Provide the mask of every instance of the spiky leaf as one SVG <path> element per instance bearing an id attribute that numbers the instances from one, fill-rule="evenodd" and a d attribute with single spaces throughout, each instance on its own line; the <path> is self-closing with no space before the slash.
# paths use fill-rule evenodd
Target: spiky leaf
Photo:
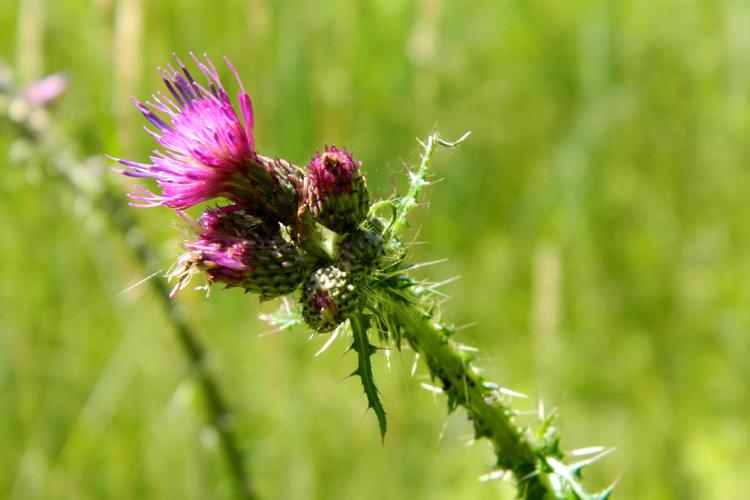
<path id="1" fill-rule="evenodd" d="M 366 397 L 368 401 L 368 407 L 373 409 L 378 420 L 381 435 L 381 439 L 384 439 L 387 428 L 385 411 L 379 397 L 372 370 L 371 357 L 378 349 L 370 343 L 367 334 L 367 330 L 369 326 L 369 321 L 366 317 L 360 316 L 351 317 L 351 324 L 353 336 L 353 340 L 352 349 L 357 353 L 358 359 L 358 367 L 352 374 L 360 377 Z"/>

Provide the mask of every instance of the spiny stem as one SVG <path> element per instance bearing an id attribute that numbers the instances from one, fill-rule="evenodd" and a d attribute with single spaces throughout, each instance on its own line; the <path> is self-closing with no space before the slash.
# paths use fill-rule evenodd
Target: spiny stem
<path id="1" fill-rule="evenodd" d="M 449 409 L 454 410 L 458 406 L 464 407 L 474 424 L 477 438 L 485 437 L 492 442 L 497 459 L 497 467 L 513 473 L 517 485 L 518 497 L 529 499 L 539 499 L 556 496 L 554 490 L 540 472 L 542 465 L 533 446 L 511 419 L 511 409 L 500 402 L 495 391 L 491 390 L 472 365 L 470 356 L 450 342 L 447 330 L 438 324 L 434 313 L 427 312 L 420 297 L 409 292 L 382 298 L 384 303 L 392 304 L 392 323 L 400 327 L 400 333 L 418 354 L 424 359 L 433 379 L 440 380 L 449 399 Z M 385 232 L 386 239 L 397 239 L 407 222 L 408 213 L 417 205 L 418 198 L 424 187 L 428 184 L 427 177 L 432 157 L 438 145 L 455 148 L 469 136 L 468 132 L 455 142 L 442 141 L 436 132 L 430 135 L 425 143 L 419 141 L 423 148 L 420 164 L 415 172 L 410 173 L 409 191 L 395 204 L 395 211 L 392 222 Z"/>
<path id="2" fill-rule="evenodd" d="M 497 395 L 475 371 L 467 354 L 454 346 L 440 326 L 430 321 L 430 317 L 421 313 L 415 303 L 398 300 L 393 303 L 394 321 L 403 327 L 402 335 L 417 353 L 424 359 L 432 377 L 441 381 L 451 409 L 460 406 L 464 407 L 473 422 L 477 438 L 484 437 L 491 441 L 495 450 L 498 468 L 513 472 L 517 485 L 519 497 L 527 499 L 540 499 L 554 496 L 553 491 L 539 472 L 541 465 L 532 444 L 526 439 L 521 431 L 511 420 L 511 410 L 497 399 Z"/>
<path id="3" fill-rule="evenodd" d="M 189 325 L 177 303 L 169 298 L 169 290 L 163 280 L 150 279 L 146 281 L 158 299 L 176 335 L 179 344 L 190 368 L 191 374 L 198 382 L 204 397 L 209 424 L 218 432 L 221 449 L 227 463 L 237 498 L 252 500 L 257 498 L 246 469 L 245 458 L 230 421 L 230 411 L 220 387 L 204 363 L 205 351 L 197 335 Z M 103 213 L 113 229 L 128 241 L 128 246 L 139 266 L 147 273 L 157 265 L 158 259 L 142 237 L 132 215 L 123 208 L 120 195 L 107 186 L 99 185 L 94 188 L 85 182 L 91 180 L 91 176 L 75 176 L 80 163 L 62 138 L 56 138 L 52 130 L 37 131 L 26 122 L 13 120 L 19 134 L 49 153 L 50 174 L 64 182 L 79 195 L 87 199 L 95 209 Z"/>
<path id="4" fill-rule="evenodd" d="M 554 415 L 545 416 L 540 412 L 540 424 L 533 433 L 513 422 L 514 411 L 500 399 L 501 390 L 496 385 L 485 381 L 472 364 L 472 356 L 465 347 L 451 341 L 449 337 L 455 330 L 441 324 L 434 302 L 435 285 L 423 284 L 419 286 L 401 273 L 411 268 L 404 262 L 405 254 L 397 252 L 398 258 L 392 268 L 394 274 L 387 275 L 375 288 L 380 290 L 374 302 L 379 304 L 384 317 L 379 317 L 378 321 L 385 323 L 395 339 L 404 338 L 425 362 L 432 378 L 442 382 L 442 391 L 447 395 L 450 412 L 463 406 L 474 425 L 476 438 L 486 438 L 493 444 L 498 468 L 513 475 L 516 483 L 518 497 L 533 500 L 549 498 L 574 498 L 584 500 L 604 500 L 611 494 L 615 484 L 598 493 L 588 494 L 580 481 L 580 470 L 602 457 L 569 465 L 564 462 L 565 456 L 559 445 L 559 434 L 554 423 Z M 423 145 L 422 161 L 416 171 L 410 174 L 410 185 L 406 195 L 385 205 L 394 209 L 392 223 L 383 234 L 395 250 L 400 246 L 399 231 L 405 226 L 408 213 L 417 203 L 418 196 L 427 184 L 427 174 L 432 156 L 438 145 L 454 147 L 467 137 L 468 133 L 455 142 L 442 141 L 435 133 Z M 411 287 L 400 286 L 411 282 Z"/>
<path id="5" fill-rule="evenodd" d="M 419 195 L 424 187 L 428 185 L 427 176 L 433 155 L 438 145 L 451 148 L 459 145 L 468 138 L 471 132 L 467 132 L 456 141 L 445 141 L 436 133 L 431 134 L 428 138 L 426 143 L 419 141 L 423 148 L 420 164 L 415 172 L 409 172 L 410 180 L 409 189 L 405 195 L 400 199 L 392 221 L 386 232 L 386 239 L 398 236 L 407 222 L 407 217 L 411 210 L 417 206 L 417 202 Z"/>

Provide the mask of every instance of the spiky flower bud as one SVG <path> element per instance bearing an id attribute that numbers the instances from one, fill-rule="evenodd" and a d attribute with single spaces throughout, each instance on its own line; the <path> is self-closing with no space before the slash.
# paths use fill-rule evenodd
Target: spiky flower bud
<path id="1" fill-rule="evenodd" d="M 302 289 L 301 303 L 303 307 L 302 314 L 305 321 L 309 327 L 320 333 L 329 332 L 360 309 L 363 301 L 360 292 L 348 273 L 334 266 L 317 269 L 309 278 Z"/>
<path id="2" fill-rule="evenodd" d="M 377 269 L 385 253 L 384 242 L 382 238 L 373 232 L 364 230 L 358 230 L 348 234 L 340 242 L 337 249 L 342 268 L 352 274 L 367 274 Z"/>
<path id="3" fill-rule="evenodd" d="M 258 293 L 262 301 L 292 293 L 304 279 L 305 262 L 297 248 L 280 238 L 253 240 L 224 235 L 218 235 L 210 238 L 200 238 L 196 241 L 185 245 L 192 257 L 192 264 L 205 273 L 210 284 L 216 282 L 225 284 L 227 288 L 236 287 L 244 288 L 246 292 Z"/>
<path id="4" fill-rule="evenodd" d="M 185 287 L 194 274 L 204 274 L 209 284 L 222 283 L 228 288 L 241 287 L 247 291 L 260 294 L 261 301 L 292 293 L 304 279 L 307 264 L 299 250 L 280 235 L 278 223 L 270 224 L 250 214 L 242 205 L 230 205 L 207 209 L 193 226 L 198 234 L 198 239 L 185 245 L 187 252 L 179 259 L 175 268 L 169 275 L 177 281 L 173 294 Z"/>
<path id="5" fill-rule="evenodd" d="M 344 233 L 355 230 L 366 216 L 369 208 L 369 199 L 365 179 L 360 170 L 360 164 L 354 161 L 348 151 L 333 147 L 326 147 L 323 154 L 318 153 L 309 166 L 305 183 L 306 203 L 317 222 L 330 229 L 339 233 Z"/>

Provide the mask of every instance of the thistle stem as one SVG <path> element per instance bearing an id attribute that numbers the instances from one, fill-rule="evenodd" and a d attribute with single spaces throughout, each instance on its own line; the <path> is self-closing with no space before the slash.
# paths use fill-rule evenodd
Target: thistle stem
<path id="1" fill-rule="evenodd" d="M 496 392 L 477 374 L 468 355 L 454 346 L 443 327 L 430 321 L 430 316 L 421 313 L 416 302 L 406 302 L 402 300 L 394 303 L 393 312 L 395 322 L 403 328 L 402 334 L 414 350 L 424 359 L 432 377 L 442 382 L 444 393 L 448 396 L 450 410 L 462 405 L 474 425 L 477 438 L 483 437 L 492 442 L 497 459 L 497 467 L 512 473 L 515 479 L 519 498 L 530 499 L 541 499 L 555 496 L 552 489 L 539 472 L 541 464 L 532 444 L 525 438 L 522 431 L 512 421 L 510 408 L 500 401 Z"/>
<path id="2" fill-rule="evenodd" d="M 400 233 L 406 225 L 409 213 L 416 205 L 423 188 L 429 184 L 427 178 L 432 157 L 438 146 L 455 147 L 468 137 L 468 132 L 454 142 L 443 141 L 436 132 L 430 135 L 426 142 L 420 142 L 423 148 L 420 165 L 410 174 L 410 184 L 407 193 L 394 201 L 381 204 L 393 209 L 392 221 L 383 234 L 397 257 L 377 286 L 382 294 L 373 301 L 379 305 L 377 317 L 382 329 L 391 332 L 398 346 L 402 337 L 424 359 L 431 376 L 442 383 L 442 391 L 448 398 L 449 412 L 462 405 L 474 425 L 476 439 L 486 438 L 493 444 L 498 468 L 512 475 L 515 480 L 518 498 L 533 500 L 552 498 L 579 498 L 583 500 L 602 500 L 608 498 L 614 487 L 614 483 L 601 492 L 589 494 L 580 482 L 580 470 L 600 459 L 603 454 L 587 461 L 566 465 L 564 452 L 559 448 L 559 434 L 554 424 L 554 413 L 545 417 L 541 411 L 539 425 L 534 432 L 513 422 L 514 411 L 500 398 L 501 392 L 497 385 L 485 381 L 472 364 L 473 357 L 461 346 L 449 340 L 454 329 L 441 324 L 433 301 L 416 283 L 402 273 L 411 267 L 404 262 L 405 255 L 401 250 Z"/>

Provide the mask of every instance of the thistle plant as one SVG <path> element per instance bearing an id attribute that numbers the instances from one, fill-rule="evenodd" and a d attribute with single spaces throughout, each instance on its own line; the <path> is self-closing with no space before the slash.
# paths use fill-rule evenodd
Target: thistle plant
<path id="1" fill-rule="evenodd" d="M 612 450 L 585 448 L 569 455 L 562 451 L 556 411 L 546 412 L 541 404 L 532 420 L 510 406 L 511 398 L 519 394 L 485 380 L 474 364 L 476 350 L 455 341 L 456 328 L 442 319 L 435 287 L 412 276 L 411 271 L 423 265 L 411 263 L 405 237 L 410 212 L 417 207 L 430 178 L 431 161 L 437 149 L 457 147 L 468 135 L 451 143 L 432 133 L 422 145 L 420 164 L 410 172 L 407 192 L 374 202 L 368 194 L 363 165 L 347 150 L 327 145 L 305 167 L 259 154 L 255 144 L 253 106 L 235 69 L 226 61 L 240 88 L 235 107 L 211 60 L 192 57 L 204 81 L 197 81 L 181 61 L 160 71 L 169 95 L 157 91 L 150 101 L 134 103 L 154 129 L 148 131 L 160 147 L 146 163 L 117 159 L 125 176 L 156 180 L 156 192 L 139 185 L 130 195 L 132 206 L 172 208 L 186 222 L 192 234 L 168 275 L 173 284 L 170 295 L 185 289 L 194 278 L 202 280 L 209 291 L 215 285 L 241 288 L 263 300 L 287 296 L 278 312 L 263 317 L 279 329 L 303 325 L 333 340 L 344 339 L 357 358 L 353 374 L 361 380 L 367 404 L 377 417 L 381 438 L 387 434 L 387 416 L 373 375 L 372 357 L 387 349 L 412 349 L 423 361 L 433 381 L 430 390 L 446 395 L 449 412 L 462 408 L 473 425 L 476 437 L 490 441 L 496 454 L 495 470 L 484 477 L 514 480 L 519 498 L 608 498 L 613 486 L 593 495 L 582 486 L 582 471 Z M 51 171 L 107 215 L 113 227 L 124 235 L 135 230 L 133 218 L 106 186 L 89 181 L 67 143 L 51 132 L 41 110 L 65 89 L 64 78 L 55 75 L 18 92 L 7 77 L 0 78 L 0 114 L 50 158 Z M 236 437 L 227 423 L 229 409 L 221 391 L 203 363 L 204 351 L 161 281 L 149 280 L 175 329 L 188 360 L 205 394 L 210 422 L 216 427 L 240 497 L 253 497 Z M 157 259 L 144 243 L 133 244 L 133 254 L 147 272 Z M 195 219 L 185 211 L 203 203 L 203 212 Z M 572 463 L 570 457 L 586 457 Z"/>
<path id="2" fill-rule="evenodd" d="M 497 476 L 513 477 L 520 498 L 607 498 L 613 487 L 590 495 L 581 484 L 581 470 L 607 452 L 570 465 L 561 447 L 555 412 L 538 411 L 534 422 L 521 424 L 508 399 L 514 393 L 484 379 L 474 364 L 475 350 L 453 340 L 456 329 L 441 318 L 435 288 L 409 274 L 417 265 L 411 263 L 404 237 L 410 211 L 417 206 L 425 187 L 429 185 L 430 165 L 436 149 L 457 147 L 469 134 L 451 143 L 432 133 L 422 144 L 421 164 L 410 173 L 407 193 L 371 203 L 362 166 L 349 151 L 328 145 L 304 167 L 259 155 L 253 135 L 254 117 L 251 102 L 233 65 L 225 60 L 238 83 L 237 112 L 210 59 L 192 58 L 206 81 L 198 82 L 178 58 L 179 71 L 170 68 L 161 71 L 169 96 L 157 91 L 152 101 L 134 103 L 153 127 L 149 132 L 163 149 L 152 154 L 150 164 L 118 159 L 123 175 L 156 179 L 158 193 L 140 186 L 130 195 L 133 205 L 145 207 L 161 206 L 176 209 L 194 231 L 168 277 L 174 284 L 173 294 L 185 288 L 194 276 L 203 279 L 208 289 L 215 284 L 242 288 L 264 300 L 276 297 L 291 297 L 278 313 L 266 316 L 269 322 L 282 328 L 303 324 L 318 333 L 348 340 L 358 362 L 353 374 L 360 378 L 368 406 L 376 414 L 382 438 L 387 432 L 387 417 L 373 376 L 372 357 L 382 349 L 410 348 L 422 358 L 435 384 L 431 389 L 446 396 L 450 412 L 462 407 L 473 424 L 476 437 L 491 441 L 496 455 Z M 215 202 L 195 221 L 184 209 L 206 201 Z"/>

